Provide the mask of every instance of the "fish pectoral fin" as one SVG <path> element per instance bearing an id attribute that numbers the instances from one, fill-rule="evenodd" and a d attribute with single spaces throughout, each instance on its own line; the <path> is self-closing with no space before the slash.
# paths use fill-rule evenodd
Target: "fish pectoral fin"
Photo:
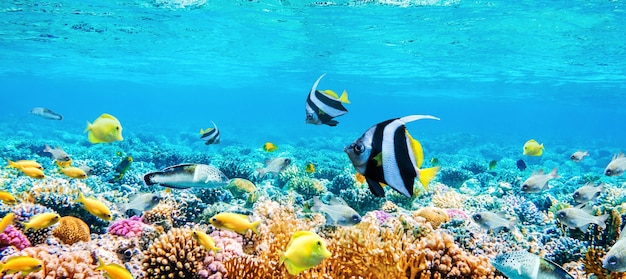
<path id="1" fill-rule="evenodd" d="M 376 197 L 384 197 L 385 195 L 384 189 L 382 187 L 380 183 L 371 179 L 366 177 L 366 180 L 370 190 Z"/>
<path id="2" fill-rule="evenodd" d="M 379 153 L 371 159 L 374 160 L 376 162 L 376 166 L 378 167 L 382 166 L 383 159 L 382 155 L 382 151 L 381 153 Z"/>
<path id="3" fill-rule="evenodd" d="M 432 179 L 434 179 L 438 172 L 440 168 L 439 166 L 425 169 L 418 169 L 418 174 L 420 183 L 421 183 L 424 188 L 424 189 L 428 190 L 428 185 Z"/>

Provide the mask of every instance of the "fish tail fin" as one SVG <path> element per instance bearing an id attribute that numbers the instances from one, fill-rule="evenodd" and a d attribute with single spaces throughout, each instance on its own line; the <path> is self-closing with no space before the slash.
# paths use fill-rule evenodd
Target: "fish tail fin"
<path id="1" fill-rule="evenodd" d="M 584 151 L 583 154 L 585 156 L 589 156 L 589 152 L 588 151 Z"/>
<path id="2" fill-rule="evenodd" d="M 258 176 L 259 178 L 263 178 L 265 176 L 266 172 L 264 168 L 257 168 L 256 171 L 258 172 Z"/>
<path id="3" fill-rule="evenodd" d="M 98 256 L 99 265 L 98 266 L 95 270 L 97 271 L 102 270 L 104 270 L 102 269 L 106 266 L 104 262 L 101 257 Z"/>
<path id="4" fill-rule="evenodd" d="M 279 252 L 279 266 L 281 266 L 284 262 L 286 255 L 285 257 L 285 252 L 281 252 L 283 251 Z"/>
<path id="5" fill-rule="evenodd" d="M 75 201 L 75 202 L 82 203 L 82 202 L 84 199 L 85 198 L 82 192 L 79 192 L 79 196 Z"/>
<path id="6" fill-rule="evenodd" d="M 261 220 L 257 220 L 259 221 L 256 221 L 251 224 L 251 228 L 249 229 L 251 229 L 253 233 L 258 234 L 259 234 L 258 229 L 259 224 L 260 226 Z"/>
<path id="7" fill-rule="evenodd" d="M 27 232 L 31 227 L 29 223 L 27 222 L 18 221 L 18 223 L 20 223 L 23 227 L 23 232 Z"/>
<path id="8" fill-rule="evenodd" d="M 606 220 L 608 219 L 609 215 L 610 214 L 605 214 L 597 217 L 597 221 L 598 221 L 597 225 L 604 230 L 606 229 Z"/>
<path id="9" fill-rule="evenodd" d="M 7 158 L 6 157 L 7 162 L 7 166 L 5 167 L 10 168 L 14 168 L 19 169 L 19 165 L 16 163 Z"/>
<path id="10" fill-rule="evenodd" d="M 425 169 L 418 169 L 419 176 L 419 180 L 422 185 L 424 189 L 428 190 L 428 185 L 432 179 L 434 179 L 438 172 L 440 168 L 439 166 Z"/>
<path id="11" fill-rule="evenodd" d="M 344 90 L 339 98 L 339 101 L 342 103 L 348 104 L 352 103 L 348 100 L 348 94 L 346 90 Z"/>
<path id="12" fill-rule="evenodd" d="M 320 211 L 324 204 L 323 204 L 319 198 L 319 197 L 315 196 L 317 197 L 313 197 L 313 206 L 311 207 L 311 211 L 317 212 Z"/>
<path id="13" fill-rule="evenodd" d="M 91 130 L 92 129 L 92 125 L 88 120 L 86 123 L 86 127 L 84 131 L 85 132 L 87 132 Z"/>
<path id="14" fill-rule="evenodd" d="M 560 178 L 560 174 L 559 176 L 557 172 L 558 171 L 558 167 L 554 167 L 550 174 L 550 176 L 556 179 L 556 178 Z"/>
<path id="15" fill-rule="evenodd" d="M 216 257 L 217 253 L 217 252 L 221 250 L 220 248 L 216 247 L 212 249 L 213 252 Z"/>

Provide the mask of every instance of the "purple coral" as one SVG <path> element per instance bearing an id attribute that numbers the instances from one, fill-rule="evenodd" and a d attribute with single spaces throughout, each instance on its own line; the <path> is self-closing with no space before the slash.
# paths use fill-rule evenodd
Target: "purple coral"
<path id="1" fill-rule="evenodd" d="M 115 222 L 108 228 L 107 232 L 114 235 L 122 236 L 126 238 L 129 238 L 141 236 L 144 229 L 145 225 L 141 220 L 140 216 L 133 216 L 133 217 L 126 219 L 119 220 Z"/>
<path id="2" fill-rule="evenodd" d="M 388 218 L 392 217 L 392 215 L 384 211 L 380 210 L 374 210 L 376 211 L 372 211 L 372 212 L 374 216 L 379 222 L 381 224 L 383 224 Z"/>
<path id="3" fill-rule="evenodd" d="M 20 250 L 31 246 L 31 244 L 27 237 L 19 230 L 11 225 L 5 229 L 3 233 L 0 234 L 0 251 L 7 247 L 13 246 Z"/>
<path id="4" fill-rule="evenodd" d="M 243 254 L 243 238 L 238 234 L 233 232 L 218 230 L 211 232 L 210 236 L 215 240 L 215 245 L 220 249 L 215 255 L 211 252 L 208 253 L 203 262 L 203 269 L 199 270 L 198 274 L 200 278 L 217 279 L 225 278 L 226 270 L 223 264 L 223 262 L 233 257 L 238 256 Z"/>

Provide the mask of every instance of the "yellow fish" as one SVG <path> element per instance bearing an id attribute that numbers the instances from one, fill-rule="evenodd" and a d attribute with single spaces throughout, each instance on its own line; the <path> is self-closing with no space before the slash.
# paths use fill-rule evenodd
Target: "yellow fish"
<path id="1" fill-rule="evenodd" d="M 25 167 L 20 169 L 22 173 L 32 178 L 41 179 L 45 178 L 45 175 L 41 169 L 33 167 Z"/>
<path id="2" fill-rule="evenodd" d="M 340 96 L 335 92 L 332 90 L 328 89 L 321 91 L 321 92 L 326 95 L 334 98 L 342 103 L 348 104 L 352 103 L 348 100 L 348 95 L 346 90 L 343 91 L 341 96 Z"/>
<path id="3" fill-rule="evenodd" d="M 72 160 L 70 159 L 66 161 L 55 160 L 56 165 L 61 168 L 65 168 L 71 166 L 72 162 Z"/>
<path id="4" fill-rule="evenodd" d="M 215 242 L 214 239 L 205 233 L 201 231 L 193 230 L 192 235 L 193 238 L 208 251 L 213 251 L 215 256 L 220 249 L 215 246 Z"/>
<path id="5" fill-rule="evenodd" d="M 125 267 L 118 264 L 113 263 L 109 264 L 105 264 L 102 258 L 98 257 L 99 262 L 99 266 L 94 270 L 98 271 L 102 270 L 106 273 L 105 276 L 106 277 L 110 279 L 133 279 L 132 275 Z"/>
<path id="6" fill-rule="evenodd" d="M 273 152 L 277 150 L 279 148 L 276 145 L 270 142 L 266 142 L 263 146 L 263 149 L 267 152 Z"/>
<path id="7" fill-rule="evenodd" d="M 106 113 L 104 113 L 99 117 L 92 123 L 87 122 L 87 126 L 84 132 L 88 132 L 88 139 L 92 144 L 101 143 L 108 143 L 116 141 L 123 141 L 122 132 L 122 128 L 121 124 L 118 119 L 111 115 Z"/>
<path id="8" fill-rule="evenodd" d="M 43 267 L 43 263 L 41 260 L 37 259 L 27 256 L 14 256 L 7 259 L 6 263 L 0 263 L 0 274 L 4 273 L 8 274 L 12 274 L 17 272 L 21 272 L 22 276 L 25 276 L 31 273 L 40 271 Z"/>
<path id="9" fill-rule="evenodd" d="M 538 142 L 533 139 L 531 139 L 524 144 L 523 151 L 523 155 L 532 156 L 542 156 L 544 148 L 543 144 L 539 144 Z"/>
<path id="10" fill-rule="evenodd" d="M 15 215 L 14 213 L 7 213 L 0 221 L 0 234 L 2 234 L 7 227 L 12 224 L 14 219 Z"/>
<path id="11" fill-rule="evenodd" d="M 259 234 L 257 229 L 261 220 L 251 223 L 247 215 L 238 214 L 225 212 L 216 215 L 212 217 L 209 221 L 212 225 L 218 228 L 224 229 L 236 232 L 240 234 L 245 234 L 248 229 L 252 230 L 253 232 Z"/>
<path id="12" fill-rule="evenodd" d="M 323 239 L 318 235 L 310 231 L 296 231 L 293 235 L 284 252 L 280 256 L 279 266 L 284 263 L 290 275 L 296 275 L 319 264 L 323 260 L 332 256 L 331 254 L 327 249 Z"/>
<path id="13" fill-rule="evenodd" d="M 17 201 L 14 196 L 10 193 L 9 192 L 0 190 L 0 199 L 3 203 L 8 204 L 13 204 L 17 203 Z"/>
<path id="14" fill-rule="evenodd" d="M 14 162 L 8 159 L 7 158 L 8 165 L 7 163 L 7 167 L 11 168 L 15 168 L 21 170 L 22 168 L 26 168 L 28 167 L 33 168 L 44 169 L 43 168 L 39 163 L 34 160 L 21 160 Z"/>
<path id="15" fill-rule="evenodd" d="M 64 167 L 66 168 L 62 168 L 59 170 L 67 176 L 72 178 L 83 179 L 87 178 L 87 174 L 81 169 L 77 167 Z"/>
<path id="16" fill-rule="evenodd" d="M 51 212 L 44 213 L 38 214 L 30 218 L 28 222 L 23 222 L 24 227 L 24 231 L 27 231 L 29 229 L 38 230 L 46 228 L 51 226 L 57 223 L 60 219 L 59 214 Z"/>
<path id="17" fill-rule="evenodd" d="M 82 203 L 84 208 L 90 213 L 95 216 L 104 220 L 111 221 L 112 219 L 112 215 L 110 209 L 102 202 L 98 200 L 91 198 L 85 198 L 81 191 L 79 194 L 79 198 L 75 201 Z"/>
<path id="18" fill-rule="evenodd" d="M 312 163 L 308 163 L 305 167 L 305 171 L 308 173 L 312 173 L 315 172 L 315 165 Z"/>

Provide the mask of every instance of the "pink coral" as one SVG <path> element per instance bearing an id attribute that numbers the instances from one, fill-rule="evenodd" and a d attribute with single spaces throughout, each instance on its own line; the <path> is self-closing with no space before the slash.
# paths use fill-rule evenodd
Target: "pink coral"
<path id="1" fill-rule="evenodd" d="M 372 212 L 377 220 L 378 220 L 380 224 L 382 224 L 390 217 L 392 217 L 392 215 L 384 211 L 380 210 L 376 210 Z"/>
<path id="2" fill-rule="evenodd" d="M 4 232 L 0 234 L 0 250 L 4 248 L 9 246 L 13 246 L 20 250 L 31 246 L 31 244 L 27 237 L 19 230 L 11 225 L 6 228 Z"/>
<path id="3" fill-rule="evenodd" d="M 108 228 L 107 232 L 114 235 L 122 236 L 128 238 L 136 237 L 141 236 L 144 229 L 145 225 L 141 220 L 141 218 L 137 216 L 134 216 L 128 219 L 123 219 L 115 222 Z"/>
<path id="4" fill-rule="evenodd" d="M 213 232 L 209 235 L 216 241 L 216 246 L 220 249 L 215 256 L 212 252 L 208 253 L 203 262 L 203 269 L 199 270 L 198 274 L 201 278 L 216 279 L 225 278 L 226 272 L 223 262 L 233 257 L 243 255 L 243 240 L 242 236 L 236 233 L 227 231 L 218 230 Z"/>
<path id="5" fill-rule="evenodd" d="M 453 219 L 456 218 L 463 219 L 467 219 L 468 217 L 466 213 L 461 209 L 457 209 L 447 208 L 449 209 L 445 209 L 445 210 L 449 217 Z"/>

